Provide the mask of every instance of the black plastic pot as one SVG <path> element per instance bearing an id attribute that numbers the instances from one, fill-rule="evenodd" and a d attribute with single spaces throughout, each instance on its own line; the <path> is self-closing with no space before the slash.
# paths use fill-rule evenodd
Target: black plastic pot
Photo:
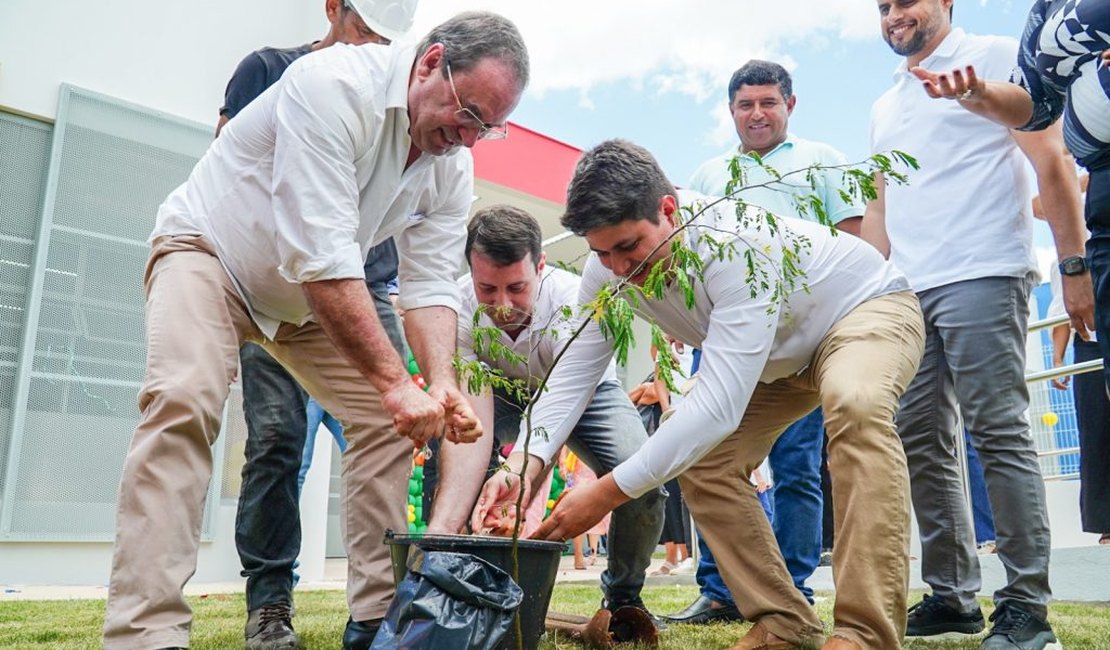
<path id="1" fill-rule="evenodd" d="M 525 596 L 519 610 L 524 649 L 535 649 L 545 629 L 544 622 L 563 550 L 564 543 L 518 539 L 519 584 Z M 472 554 L 512 574 L 512 538 L 481 536 L 414 534 L 398 534 L 391 531 L 386 534 L 385 543 L 389 545 L 395 584 L 405 578 L 409 549 L 414 545 L 426 551 L 446 551 Z M 508 650 L 516 648 L 515 630 L 512 628 L 498 647 Z"/>

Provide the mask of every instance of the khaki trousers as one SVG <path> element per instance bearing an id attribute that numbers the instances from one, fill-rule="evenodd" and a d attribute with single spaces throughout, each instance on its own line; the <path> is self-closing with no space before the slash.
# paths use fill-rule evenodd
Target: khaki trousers
<path id="1" fill-rule="evenodd" d="M 906 625 L 910 523 L 908 476 L 905 455 L 893 423 L 900 397 L 914 375 L 922 356 L 924 327 L 918 300 L 911 291 L 869 299 L 837 322 L 822 340 L 809 367 L 799 375 L 758 386 L 737 430 L 679 478 L 691 511 L 716 558 L 723 577 L 743 615 L 790 642 L 820 644 L 822 625 L 813 609 L 794 586 L 749 476 L 761 463 L 785 428 L 820 405 L 824 410 L 828 441 L 829 470 L 832 477 L 836 543 L 833 553 L 833 573 L 836 590 L 833 634 L 850 640 L 869 650 L 900 649 Z"/>
<path id="2" fill-rule="evenodd" d="M 237 370 L 239 348 L 245 340 L 261 344 L 329 412 L 343 423 L 349 446 L 343 458 L 345 541 L 349 557 L 348 600 L 355 621 L 383 617 L 394 590 L 388 552 L 382 542 L 385 529 L 406 530 L 405 502 L 412 444 L 394 432 L 391 418 L 382 410 L 379 393 L 340 355 L 318 324 L 282 325 L 274 341 L 265 341 L 208 242 L 199 237 L 175 237 L 156 240 L 146 271 L 147 373 L 139 397 L 140 418 L 125 463 L 120 487 L 116 537 L 104 632 L 104 648 L 138 650 L 188 645 L 192 614 L 181 591 L 195 571 L 203 509 L 213 464 L 211 447 L 219 432 L 224 405 Z"/>

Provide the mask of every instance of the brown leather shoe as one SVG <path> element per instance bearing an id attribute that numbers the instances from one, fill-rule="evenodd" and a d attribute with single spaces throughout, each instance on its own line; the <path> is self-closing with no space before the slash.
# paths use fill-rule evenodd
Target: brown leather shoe
<path id="1" fill-rule="evenodd" d="M 863 650 L 858 644 L 843 637 L 832 637 L 822 646 L 822 650 Z"/>
<path id="2" fill-rule="evenodd" d="M 729 650 L 795 650 L 799 647 L 794 644 L 779 638 L 764 628 L 758 621 L 739 642 Z"/>

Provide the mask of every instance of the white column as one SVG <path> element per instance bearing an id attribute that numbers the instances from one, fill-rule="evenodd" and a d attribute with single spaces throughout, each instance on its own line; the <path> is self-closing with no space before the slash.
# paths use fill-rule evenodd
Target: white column
<path id="1" fill-rule="evenodd" d="M 328 503 L 330 482 L 332 447 L 335 443 L 331 434 L 322 424 L 317 431 L 312 464 L 307 474 L 302 490 L 300 501 L 302 540 L 298 571 L 301 581 L 310 582 L 324 580 L 328 513 Z"/>

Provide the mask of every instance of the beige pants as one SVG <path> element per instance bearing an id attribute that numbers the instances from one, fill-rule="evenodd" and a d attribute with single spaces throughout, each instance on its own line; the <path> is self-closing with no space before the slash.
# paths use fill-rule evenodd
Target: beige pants
<path id="1" fill-rule="evenodd" d="M 777 636 L 796 643 L 819 641 L 823 628 L 815 612 L 793 584 L 749 475 L 759 466 L 784 428 L 820 405 L 824 411 L 835 520 L 833 573 L 836 590 L 833 632 L 871 650 L 891 650 L 901 647 L 907 612 L 909 525 L 909 497 L 906 459 L 893 423 L 900 397 L 915 373 L 923 353 L 923 319 L 915 294 L 904 292 L 869 300 L 838 321 L 820 343 L 811 365 L 800 375 L 758 386 L 737 430 L 680 478 L 682 491 L 742 614 L 749 620 L 758 621 Z"/>
<path id="2" fill-rule="evenodd" d="M 387 549 L 382 543 L 384 529 L 406 530 L 405 502 L 412 444 L 395 433 L 391 419 L 381 408 L 379 393 L 340 355 L 318 324 L 282 325 L 274 342 L 264 340 L 208 242 L 198 237 L 174 237 L 156 241 L 146 271 L 147 374 L 139 396 L 140 420 L 125 461 L 119 496 L 116 538 L 104 631 L 104 648 L 141 650 L 188 645 L 192 613 L 181 592 L 195 571 L 202 515 L 213 464 L 211 447 L 219 432 L 224 403 L 237 370 L 239 349 L 244 340 L 259 343 L 329 412 L 343 423 L 349 446 L 343 458 L 346 546 L 349 557 L 348 600 L 355 621 L 383 617 L 394 590 Z"/>

